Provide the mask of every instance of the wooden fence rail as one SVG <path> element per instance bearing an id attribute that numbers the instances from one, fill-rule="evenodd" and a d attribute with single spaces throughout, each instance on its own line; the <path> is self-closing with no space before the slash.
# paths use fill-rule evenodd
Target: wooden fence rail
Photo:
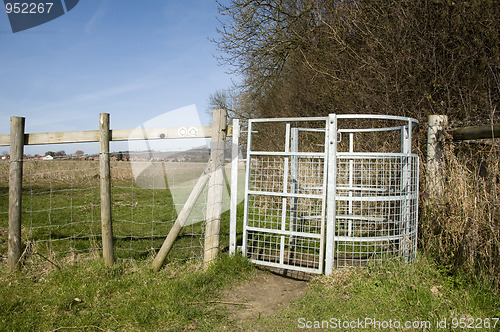
<path id="1" fill-rule="evenodd" d="M 454 141 L 485 139 L 491 139 L 500 137 L 500 124 L 496 124 L 479 126 L 475 126 L 447 129 L 448 123 L 448 117 L 444 115 L 430 115 L 428 118 L 427 155 L 427 186 L 430 197 L 435 197 L 442 193 L 443 187 L 443 181 L 441 173 L 443 149 L 443 144 L 445 144 L 445 133 L 448 133 Z"/>
<path id="2" fill-rule="evenodd" d="M 465 140 L 486 139 L 490 139 L 496 137 L 500 137 L 500 124 L 495 124 L 493 125 L 474 126 L 468 127 L 456 128 L 449 130 L 449 131 L 454 141 Z"/>
<path id="3" fill-rule="evenodd" d="M 8 243 L 8 264 L 11 269 L 17 268 L 22 252 L 21 233 L 23 158 L 25 145 L 34 145 L 99 142 L 100 148 L 99 158 L 101 183 L 100 187 L 101 199 L 101 218 L 103 258 L 106 264 L 110 266 L 114 263 L 112 218 L 111 209 L 111 189 L 109 147 L 109 141 L 152 140 L 165 139 L 200 138 L 212 138 L 213 130 L 211 126 L 202 126 L 163 128 L 148 128 L 113 130 L 109 129 L 109 113 L 101 113 L 99 119 L 99 130 L 64 132 L 32 133 L 25 133 L 25 118 L 19 117 L 11 117 L 11 135 L 0 135 L 0 146 L 10 146 L 9 183 L 9 220 Z M 224 140 L 226 136 L 231 136 L 232 128 L 227 125 L 227 112 L 220 110 L 214 110 L 215 133 L 212 144 L 212 153 L 211 157 L 212 171 L 220 172 L 223 166 Z M 207 225 L 210 249 L 205 251 L 205 262 L 211 261 L 218 254 L 220 226 L 220 208 L 214 208 L 222 205 L 222 195 L 218 192 L 211 195 L 209 205 L 207 209 L 210 220 Z M 212 188 L 222 188 L 224 179 L 219 173 L 210 180 Z"/>
<path id="4" fill-rule="evenodd" d="M 149 140 L 162 139 L 197 138 L 212 138 L 212 130 L 210 126 L 198 126 L 196 127 L 155 128 L 116 130 L 110 130 L 109 141 Z M 91 131 L 57 132 L 37 133 L 32 133 L 24 134 L 24 145 L 38 145 L 53 144 L 76 143 L 99 142 L 100 138 L 100 130 L 93 130 Z M 0 146 L 10 146 L 10 135 L 0 135 Z"/>

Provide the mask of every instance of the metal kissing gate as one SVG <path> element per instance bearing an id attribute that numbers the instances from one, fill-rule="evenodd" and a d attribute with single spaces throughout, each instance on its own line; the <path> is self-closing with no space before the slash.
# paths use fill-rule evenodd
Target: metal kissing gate
<path id="1" fill-rule="evenodd" d="M 406 262 L 412 261 L 416 255 L 418 222 L 418 156 L 411 153 L 412 129 L 417 123 L 415 119 L 396 116 L 331 114 L 327 117 L 307 118 L 253 119 L 248 121 L 242 253 L 255 263 L 276 268 L 316 273 L 331 273 L 334 268 L 366 265 L 370 263 L 396 257 Z M 232 197 L 230 251 L 234 251 L 236 246 L 236 199 Z M 234 144 L 238 145 L 239 121 L 234 124 Z M 233 172 L 238 163 L 237 157 L 233 157 Z M 237 181 L 231 181 L 235 187 Z"/>

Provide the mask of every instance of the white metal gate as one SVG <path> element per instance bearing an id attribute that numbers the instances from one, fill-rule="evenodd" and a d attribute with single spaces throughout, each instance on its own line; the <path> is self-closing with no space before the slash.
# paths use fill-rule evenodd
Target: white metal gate
<path id="1" fill-rule="evenodd" d="M 358 266 L 398 256 L 409 262 L 416 256 L 418 194 L 418 157 L 411 153 L 411 131 L 417 120 L 402 117 L 369 115 L 338 115 L 332 114 L 327 117 L 311 118 L 253 119 L 248 122 L 242 252 L 252 261 L 258 264 L 284 269 L 316 273 L 331 273 L 334 267 Z M 236 213 L 234 205 L 231 221 L 235 233 Z M 229 248 L 235 248 L 234 234 Z"/>
<path id="2" fill-rule="evenodd" d="M 334 267 L 362 266 L 375 262 L 397 257 L 407 262 L 415 259 L 417 246 L 418 212 L 418 156 L 411 153 L 412 129 L 418 122 L 414 119 L 402 117 L 373 115 L 339 115 L 331 114 L 328 121 L 330 136 L 328 155 L 336 157 L 329 159 L 328 212 L 325 267 L 325 273 L 330 274 Z"/>
<path id="3" fill-rule="evenodd" d="M 258 264 L 281 268 L 318 273 L 323 272 L 324 252 L 324 237 L 326 214 L 326 204 L 327 168 L 325 148 L 326 140 L 326 118 L 306 118 L 304 119 L 262 119 L 250 120 L 248 126 L 247 158 L 243 239 L 243 253 Z M 305 140 L 299 137 L 311 136 Z M 268 151 L 263 151 L 262 147 L 266 147 Z"/>

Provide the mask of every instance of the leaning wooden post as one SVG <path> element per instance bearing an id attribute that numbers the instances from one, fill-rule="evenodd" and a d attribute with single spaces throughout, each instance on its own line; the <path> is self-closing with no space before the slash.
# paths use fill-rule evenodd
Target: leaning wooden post
<path id="1" fill-rule="evenodd" d="M 103 258 L 106 265 L 112 266 L 114 262 L 113 245 L 112 217 L 111 212 L 111 190 L 110 167 L 109 149 L 110 133 L 110 123 L 109 114 L 105 113 L 101 113 L 100 116 L 99 128 L 100 132 L 99 140 L 100 144 L 100 154 L 99 158 L 100 166 L 100 179 L 101 215 L 102 237 Z"/>
<path id="2" fill-rule="evenodd" d="M 162 246 L 153 261 L 152 265 L 152 269 L 157 272 L 161 267 L 172 247 L 176 239 L 192 211 L 199 197 L 203 191 L 210 177 L 210 164 L 207 166 L 195 185 L 192 191 L 177 218 Z"/>
<path id="3" fill-rule="evenodd" d="M 227 126 L 227 112 L 224 110 L 213 110 L 211 152 L 210 162 L 212 174 L 210 178 L 207 196 L 207 205 L 204 250 L 204 263 L 205 267 L 217 257 L 219 249 L 220 227 L 221 218 L 224 181 L 223 169 L 224 163 L 225 142 Z"/>
<path id="4" fill-rule="evenodd" d="M 23 161 L 24 139 L 25 119 L 21 117 L 11 117 L 10 122 L 10 142 L 9 199 L 9 217 L 8 250 L 8 265 L 13 270 L 17 268 L 21 255 L 22 250 L 21 235 L 22 198 L 22 181 Z"/>
<path id="5" fill-rule="evenodd" d="M 442 169 L 441 161 L 443 153 L 443 144 L 442 140 L 443 128 L 448 124 L 448 118 L 444 115 L 429 115 L 428 120 L 427 154 L 427 186 L 430 197 L 435 198 L 439 196 L 443 190 L 442 174 Z"/>

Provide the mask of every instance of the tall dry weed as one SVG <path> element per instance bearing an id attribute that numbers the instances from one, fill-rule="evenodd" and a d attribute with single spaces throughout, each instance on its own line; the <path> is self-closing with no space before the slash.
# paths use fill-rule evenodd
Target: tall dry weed
<path id="1" fill-rule="evenodd" d="M 442 174 L 443 182 L 443 190 L 436 198 L 426 197 L 422 200 L 421 233 L 421 239 L 425 249 L 450 271 L 459 271 L 464 272 L 484 282 L 490 283 L 496 290 L 500 290 L 500 152 L 499 139 L 480 142 L 446 144 L 444 149 Z"/>

